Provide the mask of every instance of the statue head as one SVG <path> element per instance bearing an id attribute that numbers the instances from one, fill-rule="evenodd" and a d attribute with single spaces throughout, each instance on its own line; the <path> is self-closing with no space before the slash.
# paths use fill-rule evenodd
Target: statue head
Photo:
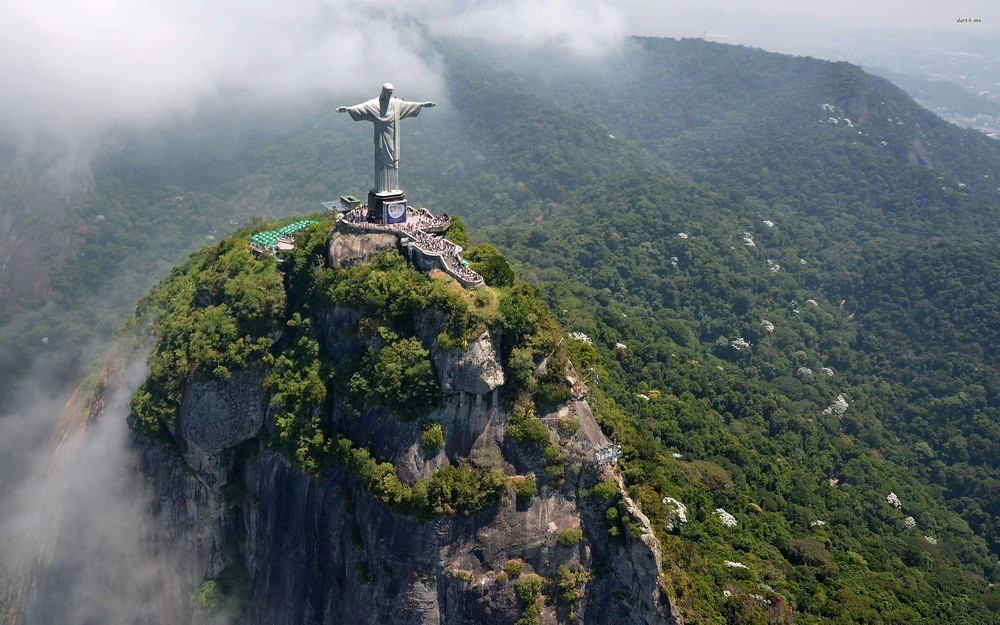
<path id="1" fill-rule="evenodd" d="M 380 99 L 385 100 L 391 99 L 392 93 L 394 88 L 392 84 L 387 82 L 388 83 L 383 84 Z"/>

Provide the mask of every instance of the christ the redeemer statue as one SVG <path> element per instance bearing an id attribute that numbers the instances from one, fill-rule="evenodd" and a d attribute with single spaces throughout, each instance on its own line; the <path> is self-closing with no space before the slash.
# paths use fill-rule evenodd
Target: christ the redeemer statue
<path id="1" fill-rule="evenodd" d="M 375 182 L 374 191 L 378 194 L 400 193 L 398 170 L 400 151 L 399 121 L 404 118 L 417 116 L 422 108 L 435 106 L 435 102 L 409 102 L 392 97 L 393 87 L 390 83 L 383 84 L 381 96 L 353 106 L 337 108 L 337 112 L 348 112 L 354 121 L 369 121 L 373 123 L 374 131 L 375 161 Z"/>

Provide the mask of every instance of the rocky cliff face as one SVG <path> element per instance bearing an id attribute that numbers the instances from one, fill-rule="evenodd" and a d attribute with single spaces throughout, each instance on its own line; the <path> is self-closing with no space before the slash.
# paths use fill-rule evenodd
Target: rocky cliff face
<path id="1" fill-rule="evenodd" d="M 165 548 L 186 550 L 193 564 L 183 574 L 191 588 L 228 570 L 245 570 L 246 600 L 225 617 L 243 625 L 370 623 L 512 624 L 523 617 L 540 623 L 679 623 L 679 615 L 660 590 L 660 550 L 646 519 L 628 497 L 586 495 L 601 480 L 620 481 L 610 469 L 593 463 L 594 450 L 607 442 L 585 400 L 586 388 L 576 381 L 570 399 L 541 419 L 550 428 L 549 438 L 565 455 L 565 480 L 548 480 L 540 450 L 530 450 L 507 436 L 509 413 L 505 373 L 492 338 L 485 332 L 463 349 L 443 350 L 436 342 L 440 320 L 430 311 L 415 324 L 430 351 L 442 393 L 440 406 L 424 419 L 405 423 L 380 406 L 369 407 L 358 417 L 349 418 L 338 405 L 325 419 L 380 461 L 392 462 L 403 482 L 410 484 L 464 458 L 486 457 L 510 476 L 538 474 L 539 492 L 518 502 L 511 491 L 504 502 L 477 515 L 419 518 L 388 509 L 355 474 L 340 468 L 317 477 L 303 473 L 266 444 L 271 414 L 261 371 L 234 372 L 227 379 L 191 385 L 184 393 L 179 417 L 167 445 L 137 434 L 134 444 L 153 492 Z M 316 314 L 324 347 L 335 361 L 366 348 L 355 330 L 362 314 L 342 308 Z M 339 235 L 330 239 L 331 266 L 364 259 L 389 242 L 345 241 Z M 429 419 L 441 424 L 446 444 L 432 454 L 420 447 L 421 424 Z M 606 509 L 615 505 L 635 530 L 614 541 L 609 533 Z M 534 613 L 517 592 L 518 583 L 541 575 L 542 593 Z M 570 418 L 580 426 L 570 435 L 557 436 L 558 426 Z M 219 618 L 194 607 L 190 621 L 206 623 Z"/>

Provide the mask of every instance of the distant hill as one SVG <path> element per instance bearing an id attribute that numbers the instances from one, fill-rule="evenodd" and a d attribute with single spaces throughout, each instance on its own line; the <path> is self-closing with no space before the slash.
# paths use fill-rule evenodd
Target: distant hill
<path id="1" fill-rule="evenodd" d="M 913 96 L 917 101 L 943 118 L 960 126 L 977 128 L 997 140 L 996 130 L 1000 124 L 1000 104 L 983 94 L 979 94 L 944 80 L 932 80 L 904 74 L 883 68 L 868 68 L 869 71 L 889 80 Z"/>

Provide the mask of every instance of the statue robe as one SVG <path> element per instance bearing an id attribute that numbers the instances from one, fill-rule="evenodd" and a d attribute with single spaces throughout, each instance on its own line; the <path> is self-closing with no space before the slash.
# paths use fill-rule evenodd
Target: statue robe
<path id="1" fill-rule="evenodd" d="M 393 97 L 386 102 L 378 97 L 357 105 L 346 107 L 348 112 L 354 121 L 368 121 L 373 122 L 375 154 L 375 193 L 400 192 L 398 172 L 400 149 L 399 119 L 417 116 L 423 106 L 423 102 L 409 102 Z"/>

